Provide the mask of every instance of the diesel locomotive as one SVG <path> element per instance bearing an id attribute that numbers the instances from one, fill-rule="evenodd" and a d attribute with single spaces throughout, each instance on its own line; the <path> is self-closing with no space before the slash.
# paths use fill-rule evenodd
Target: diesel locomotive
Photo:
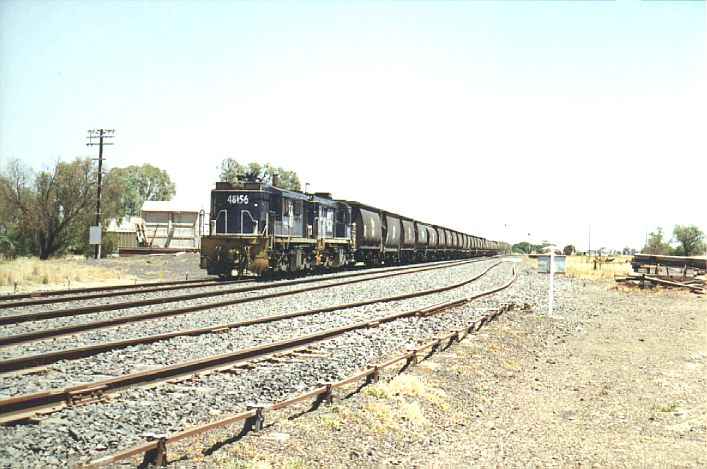
<path id="1" fill-rule="evenodd" d="M 454 259 L 469 257 L 496 255 L 499 251 L 497 242 L 419 221 L 354 201 L 335 200 L 329 193 L 304 193 L 253 181 L 217 182 L 211 193 L 209 234 L 202 237 L 200 265 L 208 274 L 226 277 L 251 272 L 259 275 L 270 272 L 293 272 L 340 268 L 360 262 L 373 266 Z"/>

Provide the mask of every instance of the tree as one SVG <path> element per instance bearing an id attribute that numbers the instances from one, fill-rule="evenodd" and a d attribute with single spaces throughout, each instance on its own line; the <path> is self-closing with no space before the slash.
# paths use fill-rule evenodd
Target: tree
<path id="1" fill-rule="evenodd" d="M 17 161 L 12 161 L 0 177 L 0 197 L 5 199 L 3 211 L 12 216 L 14 221 L 8 231 L 14 234 L 16 239 L 27 243 L 28 250 L 37 252 L 41 259 L 46 259 L 69 247 L 88 231 L 89 220 L 95 215 L 94 210 L 96 187 L 96 171 L 90 159 L 76 159 L 69 163 L 57 162 L 53 169 L 36 172 Z"/>
<path id="2" fill-rule="evenodd" d="M 139 215 L 143 204 L 147 200 L 171 200 L 176 192 L 176 187 L 166 171 L 149 164 L 145 164 L 141 166 L 133 165 L 121 168 L 120 167 L 112 168 L 106 175 L 104 182 L 104 192 L 111 192 L 115 198 L 119 217 Z"/>
<path id="3" fill-rule="evenodd" d="M 669 245 L 663 238 L 663 231 L 661 227 L 658 227 L 657 229 L 649 234 L 648 239 L 647 245 L 643 248 L 642 252 L 645 254 L 662 255 L 667 255 L 671 253 L 671 249 Z"/>
<path id="4" fill-rule="evenodd" d="M 695 225 L 684 226 L 680 225 L 675 225 L 673 231 L 673 242 L 679 243 L 679 245 L 675 250 L 675 254 L 685 256 L 693 256 L 703 254 L 705 250 L 704 238 L 704 234 L 700 228 Z"/>
<path id="5" fill-rule="evenodd" d="M 532 244 L 527 241 L 522 241 L 522 242 L 512 245 L 512 252 L 528 254 L 532 253 L 533 251 L 538 252 L 542 249 L 541 245 Z"/>
<path id="6" fill-rule="evenodd" d="M 272 184 L 272 179 L 273 175 L 278 175 L 279 179 L 279 187 L 287 189 L 300 191 L 302 185 L 296 172 L 273 166 L 268 163 L 261 165 L 257 163 L 240 164 L 232 158 L 225 158 L 220 165 L 220 181 L 233 182 L 240 180 L 246 180 L 259 182 L 268 184 Z"/>
<path id="7" fill-rule="evenodd" d="M 574 245 L 566 245 L 563 249 L 563 254 L 568 255 L 572 255 L 575 251 L 576 250 Z"/>

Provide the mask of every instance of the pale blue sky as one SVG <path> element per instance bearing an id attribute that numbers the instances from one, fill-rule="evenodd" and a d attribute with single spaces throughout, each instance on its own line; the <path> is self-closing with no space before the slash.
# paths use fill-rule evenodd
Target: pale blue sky
<path id="1" fill-rule="evenodd" d="M 705 2 L 235 2 L 102 1 L 53 2 L 0 0 L 0 165 L 15 157 L 37 168 L 78 156 L 95 156 L 97 149 L 84 147 L 87 128 L 116 128 L 115 145 L 106 149 L 107 167 L 147 162 L 168 170 L 177 184 L 177 201 L 198 208 L 205 207 L 222 158 L 269 162 L 297 171 L 313 190 L 329 191 L 338 197 L 356 199 L 427 221 L 492 238 L 528 239 L 587 245 L 587 225 L 592 224 L 592 246 L 641 246 L 647 228 L 695 223 L 707 230 L 705 199 L 707 172 L 707 79 L 705 69 Z M 657 181 L 665 174 L 681 180 L 675 187 Z"/>

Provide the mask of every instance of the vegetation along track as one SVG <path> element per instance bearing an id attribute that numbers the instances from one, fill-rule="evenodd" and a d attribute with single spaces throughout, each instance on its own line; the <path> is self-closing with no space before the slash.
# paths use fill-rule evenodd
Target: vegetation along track
<path id="1" fill-rule="evenodd" d="M 0 337 L 0 346 L 7 346 L 71 334 L 83 331 L 110 327 L 164 317 L 174 316 L 226 306 L 262 300 L 357 283 L 445 268 L 482 261 L 487 259 L 476 259 L 467 261 L 438 264 L 413 268 L 401 268 L 371 276 L 370 272 L 349 274 L 321 279 L 308 279 L 300 280 L 211 292 L 207 292 L 196 295 L 182 295 L 170 298 L 169 302 L 185 300 L 210 296 L 249 292 L 286 286 L 298 285 L 304 283 L 318 283 L 334 279 L 339 281 L 278 292 L 238 298 L 215 302 L 167 310 L 155 311 L 133 315 L 115 317 L 115 318 L 53 328 L 43 328 L 25 333 L 7 335 Z M 19 322 L 30 321 L 29 316 L 35 316 L 36 320 L 68 316 L 77 311 L 80 315 L 103 310 L 100 306 L 87 308 L 79 308 L 39 313 L 24 314 Z M 164 298 L 136 302 L 120 303 L 125 308 L 167 302 Z M 4 318 L 4 324 L 15 324 L 18 322 L 10 322 L 13 317 L 9 316 Z M 120 309 L 112 305 L 108 305 L 110 310 Z"/>
<path id="2" fill-rule="evenodd" d="M 497 292 L 510 286 L 515 279 L 515 270 L 512 279 L 506 284 L 469 297 L 431 305 L 352 324 L 293 338 L 199 359 L 184 362 L 143 372 L 124 375 L 109 379 L 63 389 L 11 398 L 0 401 L 0 422 L 13 422 L 25 420 L 36 414 L 54 411 L 70 405 L 104 399 L 107 394 L 126 387 L 159 381 L 171 380 L 181 376 L 188 376 L 201 371 L 223 367 L 230 367 L 237 363 L 258 358 L 270 354 L 294 349 L 325 340 L 357 329 L 368 328 L 398 319 L 413 316 L 427 316 L 449 308 L 460 306 L 474 299 Z M 453 289 L 467 284 L 481 277 L 499 262 L 472 278 L 450 286 L 389 298 L 379 299 L 379 301 L 391 301 L 408 297 L 429 295 Z M 313 314 L 313 312 L 303 312 L 302 314 Z M 341 305 L 334 309 L 342 309 Z"/>

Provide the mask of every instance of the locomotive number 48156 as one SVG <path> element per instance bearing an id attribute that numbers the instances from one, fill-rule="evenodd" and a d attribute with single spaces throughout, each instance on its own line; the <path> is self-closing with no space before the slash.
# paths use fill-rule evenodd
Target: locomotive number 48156
<path id="1" fill-rule="evenodd" d="M 231 204 L 248 204 L 248 195 L 243 194 L 235 195 L 237 194 L 232 194 L 227 197 L 226 201 L 230 203 Z"/>

